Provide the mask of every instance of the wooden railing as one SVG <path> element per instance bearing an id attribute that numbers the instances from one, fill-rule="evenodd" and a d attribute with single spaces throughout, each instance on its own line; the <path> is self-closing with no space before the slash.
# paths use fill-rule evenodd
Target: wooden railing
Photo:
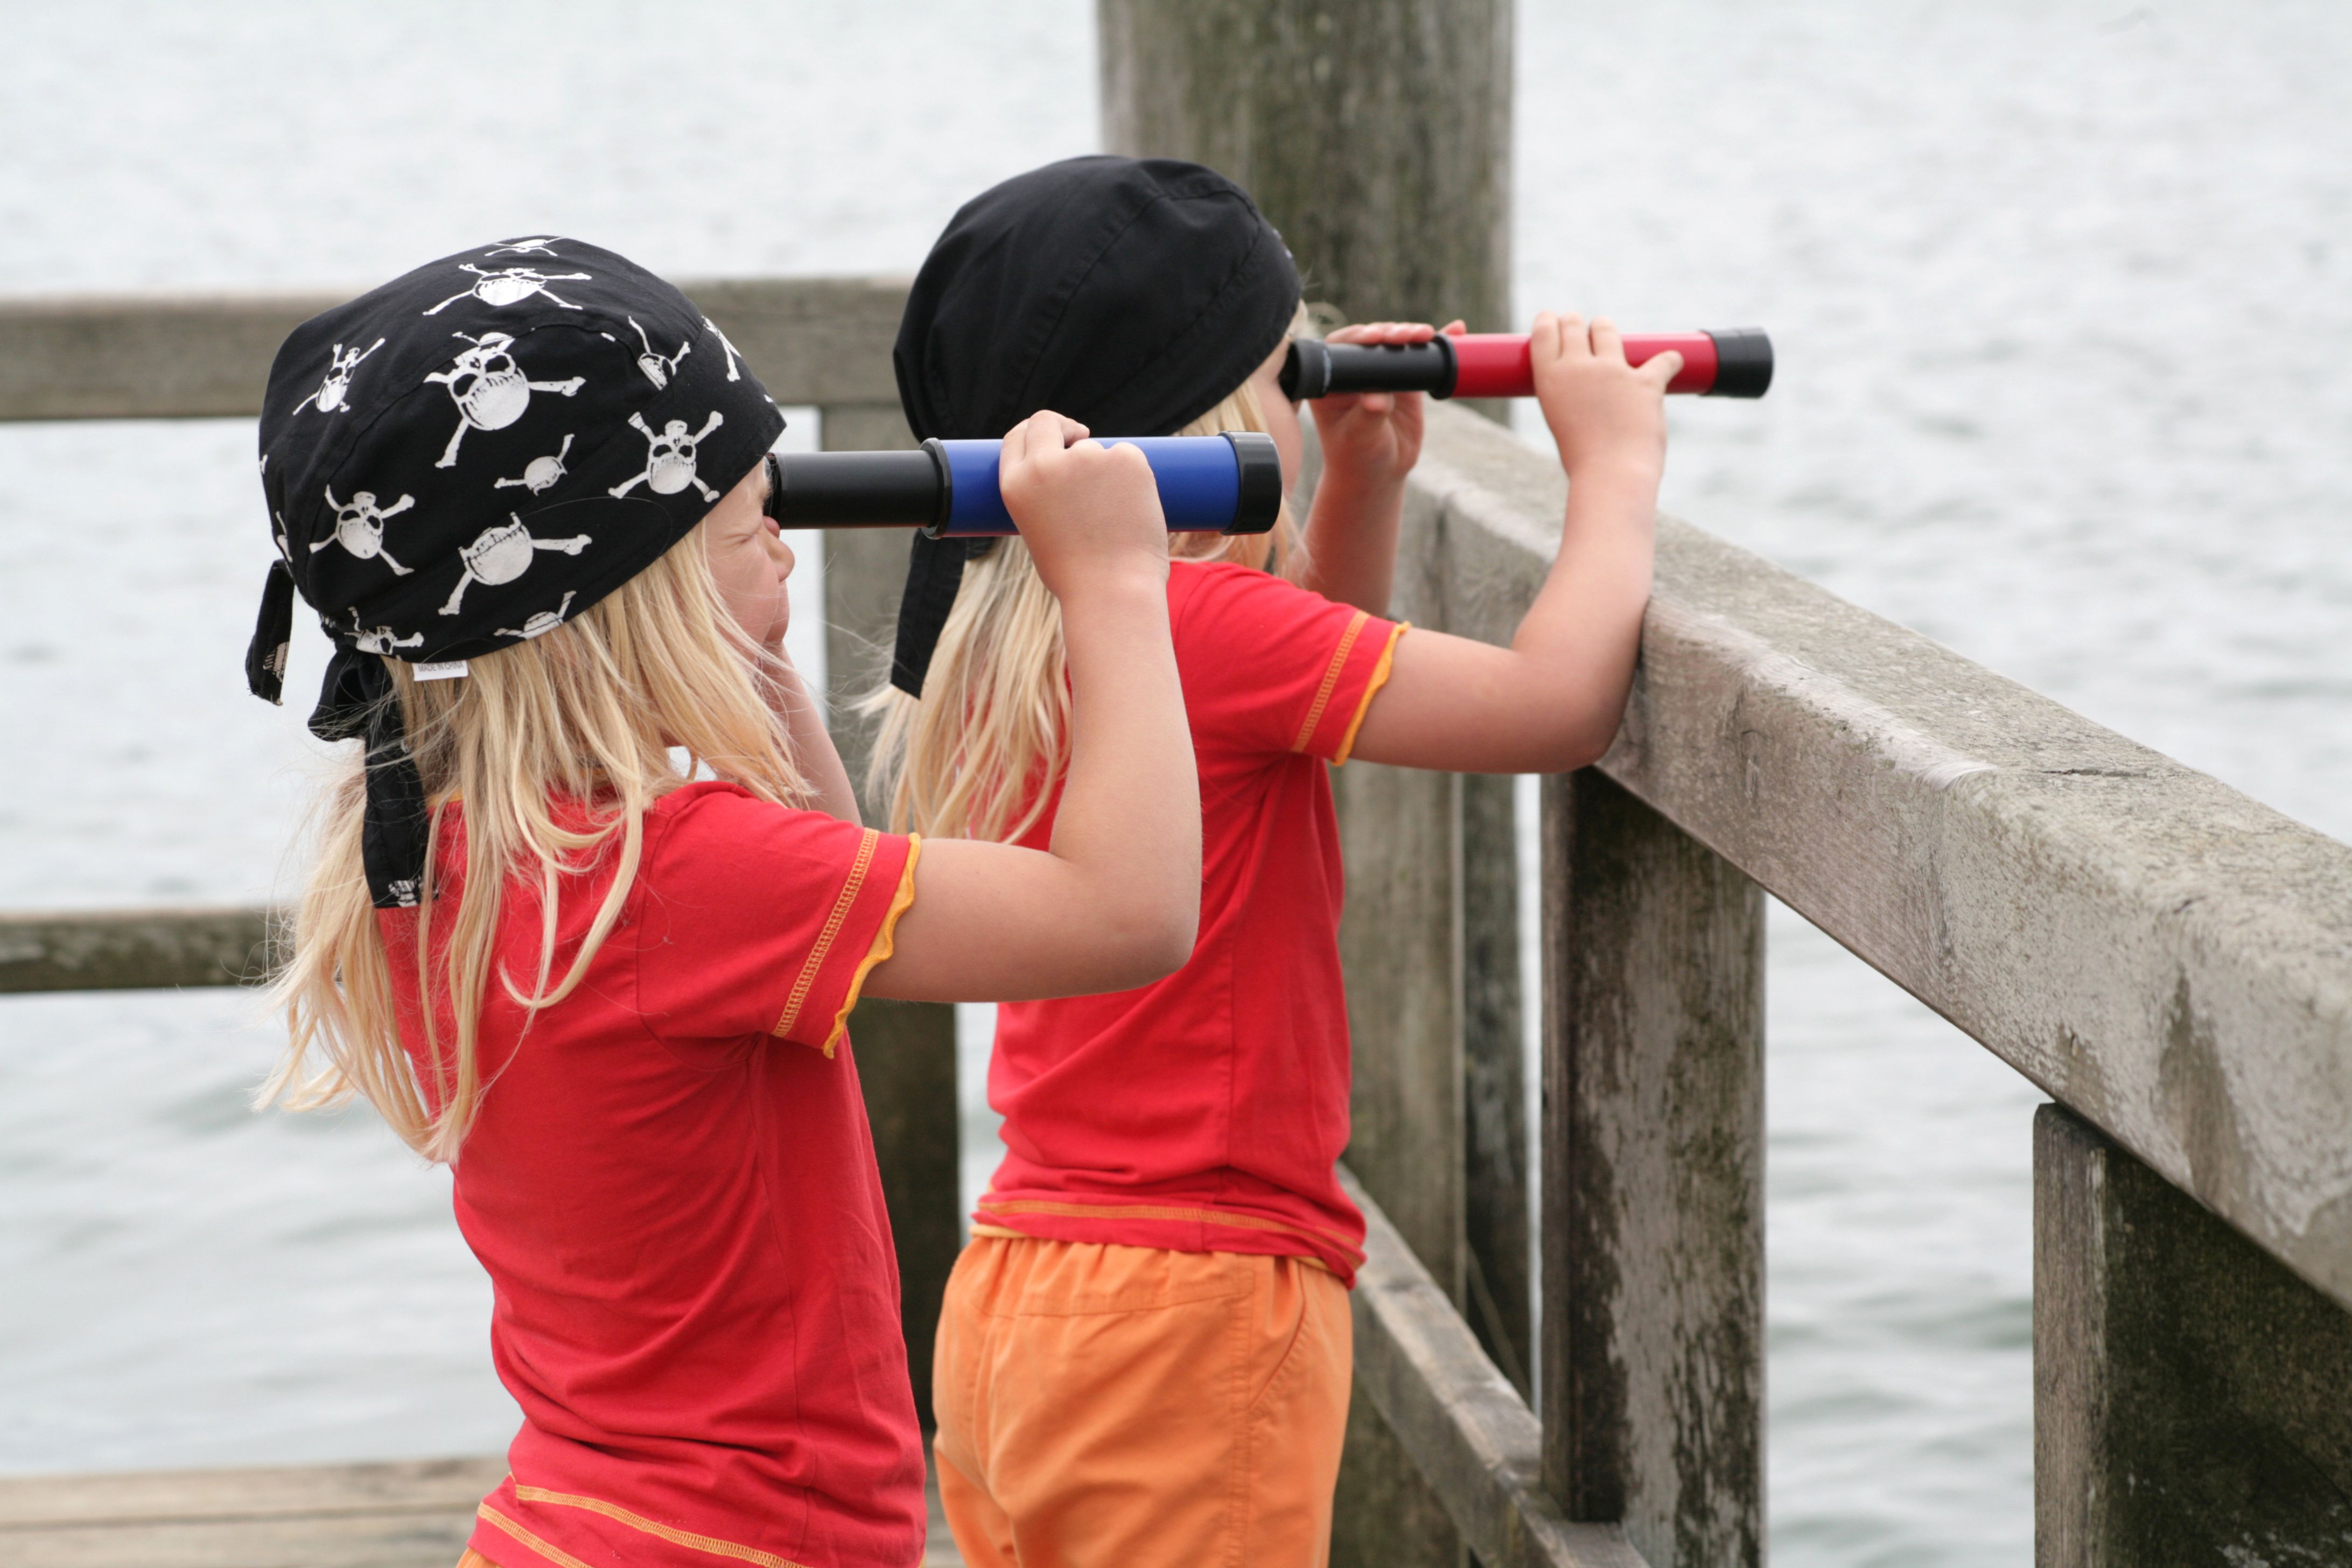
<path id="1" fill-rule="evenodd" d="M 1337 1519 L 1335 1562 L 1586 1564 L 1755 1563 L 1763 1556 L 1762 895 L 1769 889 L 2050 1092 L 2034 1129 L 2037 1558 L 2045 1564 L 2344 1560 L 2352 1505 L 2352 850 L 1689 526 L 1665 519 L 1641 669 L 1623 733 L 1600 767 L 1543 784 L 1543 1108 L 1531 1119 L 1518 1087 L 1519 994 L 1509 782 L 1352 765 L 1339 773 L 1351 898 L 1343 931 L 1357 1067 L 1349 1178 L 1370 1216 L 1370 1259 L 1355 1296 L 1360 1385 Z M 79 300 L 0 305 L 0 418 L 250 415 L 276 339 L 319 300 Z M 1394 613 L 1423 626 L 1506 640 L 1549 562 L 1564 491 L 1557 466 L 1486 420 L 1437 408 L 1410 497 Z M 854 1025 L 900 1250 L 917 1387 L 927 1387 L 931 1316 L 958 1242 L 952 1021 L 948 1009 L 869 1003 Z M 887 360 L 904 286 L 853 279 L 688 285 L 784 403 L 819 404 L 828 447 L 904 444 Z M 0 920 L 0 991 L 230 983 L 255 975 L 259 911 L 151 911 Z M 835 699 L 870 681 L 903 569 L 899 539 L 850 532 L 827 541 L 828 656 Z M 1530 1321 L 1526 1145 L 1531 1120 L 1542 1152 L 1542 1321 Z M 835 734 L 855 766 L 866 737 L 845 719 Z"/>

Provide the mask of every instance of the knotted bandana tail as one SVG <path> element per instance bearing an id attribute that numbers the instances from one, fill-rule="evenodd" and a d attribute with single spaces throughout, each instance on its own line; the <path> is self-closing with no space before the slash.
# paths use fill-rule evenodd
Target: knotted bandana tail
<path id="1" fill-rule="evenodd" d="M 919 699 L 941 630 L 956 599 L 967 561 L 975 552 L 972 542 L 956 538 L 938 539 L 918 532 L 913 541 L 908 570 L 898 614 L 891 671 L 892 686 Z"/>
<path id="2" fill-rule="evenodd" d="M 250 692 L 275 704 L 280 704 L 291 637 L 294 581 L 283 558 L 272 562 L 257 618 L 256 628 L 245 658 Z"/>
<path id="3" fill-rule="evenodd" d="M 421 777 L 405 735 L 401 708 L 390 671 L 380 658 L 342 647 L 331 661 L 318 705 L 308 722 L 311 732 L 324 742 L 362 739 L 365 744 L 366 797 L 362 831 L 362 858 L 373 904 L 378 909 L 413 908 L 419 903 L 425 879 L 430 823 Z"/>

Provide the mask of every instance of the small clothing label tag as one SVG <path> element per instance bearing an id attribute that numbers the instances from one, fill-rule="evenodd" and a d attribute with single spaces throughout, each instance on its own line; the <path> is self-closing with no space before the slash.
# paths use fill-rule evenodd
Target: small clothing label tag
<path id="1" fill-rule="evenodd" d="M 464 660 L 434 662 L 417 662 L 411 667 L 414 679 L 419 681 L 429 681 L 465 678 L 469 674 L 467 662 Z"/>

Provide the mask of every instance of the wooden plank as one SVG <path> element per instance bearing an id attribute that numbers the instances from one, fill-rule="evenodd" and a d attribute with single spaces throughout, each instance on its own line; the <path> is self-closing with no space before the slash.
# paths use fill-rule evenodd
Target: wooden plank
<path id="1" fill-rule="evenodd" d="M 318 1515 L 472 1509 L 508 1473 L 505 1458 L 487 1457 L 334 1465 L 0 1477 L 0 1531 L 101 1524 L 164 1523 Z"/>
<path id="2" fill-rule="evenodd" d="M 1763 906 L 1757 886 L 1607 778 L 1589 770 L 1545 782 L 1544 1388 L 1546 1482 L 1573 1519 L 1622 1521 L 1629 1539 L 1653 1562 L 1680 1564 L 1760 1564 L 1763 1553 Z"/>
<path id="3" fill-rule="evenodd" d="M 1485 1352 L 1447 1298 L 1374 1200 L 1343 1166 L 1341 1185 L 1366 1213 L 1368 1258 L 1352 1297 L 1359 1384 L 1402 1440 L 1467 1545 L 1486 1568 L 1634 1568 L 1644 1561 L 1614 1524 L 1572 1522 L 1541 1486 L 1542 1435 L 1526 1403 Z"/>
<path id="4" fill-rule="evenodd" d="M 83 1525 L 0 1534 L 0 1551 L 13 1568 L 453 1568 L 474 1527 L 471 1505 L 463 1510 L 434 1513 L 402 1512 L 131 1525 Z"/>
<path id="5" fill-rule="evenodd" d="M 502 1458 L 341 1465 L 0 1478 L 0 1561 L 12 1568 L 451 1568 L 472 1530 L 478 1500 L 498 1486 L 508 1469 Z M 956 1568 L 961 1563 L 932 1484 L 928 1489 L 929 1536 L 921 1568 Z"/>
<path id="6" fill-rule="evenodd" d="M 477 1504 L 507 1474 L 504 1458 L 467 1458 L 367 1464 L 12 1478 L 0 1480 L 0 1559 L 16 1568 L 450 1568 L 471 1531 Z"/>
<path id="7" fill-rule="evenodd" d="M 1658 577 L 1629 718 L 1603 770 L 2342 1303 L 2352 1307 L 2352 849 L 1686 524 L 1662 519 Z M 1557 463 L 1482 420 L 1436 407 L 1412 490 L 1440 514 L 1453 548 L 1456 605 L 1491 595 L 1499 610 L 1531 597 L 1554 549 L 1565 491 Z"/>
<path id="8" fill-rule="evenodd" d="M 284 338 L 303 321 L 358 291 L 304 290 L 250 294 L 93 296 L 0 299 L 0 420 L 257 416 L 269 365 Z M 887 403 L 897 396 L 889 359 L 908 283 L 877 277 L 689 280 L 680 286 L 727 333 L 780 403 Z"/>
<path id="9" fill-rule="evenodd" d="M 2053 1105 L 2035 1116 L 2035 1430 L 2036 1562 L 2040 1568 L 2178 1568 L 2217 1563 L 2345 1563 L 2352 1551 L 2352 1318 L 2083 1121 Z"/>
<path id="10" fill-rule="evenodd" d="M 0 994 L 41 992 L 224 985 L 258 982 L 264 975 L 276 912 L 260 908 L 158 909 L 0 913 Z"/>

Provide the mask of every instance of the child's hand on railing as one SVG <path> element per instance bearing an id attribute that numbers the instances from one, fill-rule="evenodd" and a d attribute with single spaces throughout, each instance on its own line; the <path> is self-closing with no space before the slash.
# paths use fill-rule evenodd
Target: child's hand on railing
<path id="1" fill-rule="evenodd" d="M 1426 399 L 1421 393 L 1379 393 L 1328 395 L 1312 405 L 1323 460 L 1323 484 L 1337 484 L 1349 492 L 1370 492 L 1401 486 L 1417 461 L 1423 436 Z M 1439 333 L 1427 323 L 1380 322 L 1351 325 L 1334 331 L 1326 341 L 1335 344 L 1410 344 L 1426 342 Z M 1467 329 L 1458 319 L 1441 330 L 1457 336 Z"/>
<path id="2" fill-rule="evenodd" d="M 1046 410 L 1015 426 L 1003 439 L 1000 457 L 1000 492 L 1047 587 L 1058 598 L 1129 575 L 1163 585 L 1169 570 L 1168 533 L 1152 469 L 1141 451 L 1130 446 L 1104 446 L 1089 439 L 1085 425 Z"/>
<path id="3" fill-rule="evenodd" d="M 1626 363 L 1619 332 L 1608 318 L 1596 318 L 1588 325 L 1580 315 L 1542 312 L 1534 320 L 1530 345 L 1537 396 L 1570 479 L 1611 473 L 1655 484 L 1663 470 L 1665 451 L 1664 390 L 1685 363 L 1677 352 L 1660 353 L 1636 369 Z"/>

